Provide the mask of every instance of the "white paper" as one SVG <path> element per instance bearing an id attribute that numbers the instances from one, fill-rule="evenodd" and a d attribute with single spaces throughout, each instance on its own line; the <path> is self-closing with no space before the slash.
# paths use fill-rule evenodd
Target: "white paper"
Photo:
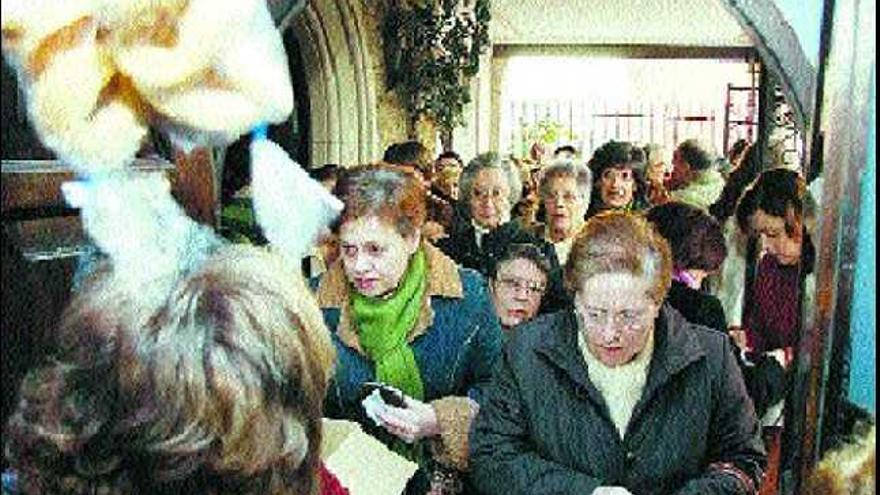
<path id="1" fill-rule="evenodd" d="M 357 423 L 349 421 L 324 419 L 323 426 L 322 459 L 326 468 L 336 476 L 352 495 L 398 495 L 402 493 L 408 481 L 418 468 L 417 464 L 393 452 L 378 440 L 364 432 Z"/>

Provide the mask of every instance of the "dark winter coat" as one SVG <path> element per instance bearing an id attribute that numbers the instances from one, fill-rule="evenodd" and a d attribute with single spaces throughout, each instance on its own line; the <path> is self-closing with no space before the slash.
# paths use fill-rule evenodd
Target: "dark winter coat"
<path id="1" fill-rule="evenodd" d="M 717 297 L 689 287 L 684 283 L 674 280 L 667 295 L 666 302 L 679 312 L 687 321 L 714 329 L 726 334 L 728 329 L 723 307 Z"/>
<path id="2" fill-rule="evenodd" d="M 787 380 L 784 369 L 774 358 L 760 354 L 751 355 L 748 363 L 740 357 L 740 350 L 732 344 L 739 365 L 742 372 L 748 393 L 753 402 L 758 418 L 762 417 L 770 406 L 782 399 L 785 393 Z M 691 288 L 680 282 L 674 280 L 667 296 L 667 303 L 679 312 L 687 321 L 715 329 L 727 335 L 727 326 L 723 308 L 720 302 L 716 297 Z"/>
<path id="3" fill-rule="evenodd" d="M 471 436 L 471 459 L 473 482 L 484 494 L 588 494 L 600 486 L 624 486 L 636 495 L 671 494 L 754 494 L 766 462 L 755 414 L 726 336 L 687 322 L 674 310 L 665 305 L 655 323 L 655 346 L 645 388 L 622 441 L 611 419 L 605 402 L 597 388 L 589 380 L 586 365 L 577 343 L 577 325 L 573 311 L 562 312 L 538 318 L 517 331 L 505 349 L 503 360 L 474 425 Z"/>

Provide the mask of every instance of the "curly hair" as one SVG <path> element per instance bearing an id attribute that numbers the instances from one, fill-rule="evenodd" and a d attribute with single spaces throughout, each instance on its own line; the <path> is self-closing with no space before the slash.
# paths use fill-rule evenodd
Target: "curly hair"
<path id="1" fill-rule="evenodd" d="M 568 160 L 561 159 L 554 162 L 543 170 L 539 186 L 539 195 L 542 200 L 548 199 L 550 192 L 550 184 L 552 179 L 561 178 L 571 178 L 575 180 L 579 192 L 585 203 L 589 204 L 593 185 L 593 179 L 591 171 L 588 167 Z"/>
<path id="2" fill-rule="evenodd" d="M 333 369 L 335 352 L 319 311 L 299 273 L 274 254 L 257 247 L 231 246 L 220 248 L 195 271 L 179 281 L 159 306 L 145 306 L 133 292 L 121 290 L 111 271 L 100 273 L 74 298 L 62 317 L 57 355 L 31 373 L 22 382 L 18 409 L 7 424 L 6 455 L 24 493 L 310 493 L 317 484 L 323 398 Z"/>
<path id="3" fill-rule="evenodd" d="M 590 217 L 607 208 L 603 203 L 601 194 L 602 178 L 605 171 L 611 168 L 632 170 L 634 182 L 632 206 L 636 209 L 643 209 L 647 203 L 645 196 L 647 189 L 647 185 L 645 177 L 646 159 L 645 151 L 629 142 L 611 140 L 605 143 L 595 150 L 587 164 L 592 173 L 593 181 L 593 189 L 591 203 L 587 216 Z"/>
<path id="4" fill-rule="evenodd" d="M 470 201 L 474 181 L 477 175 L 481 170 L 488 169 L 496 169 L 500 170 L 505 174 L 510 190 L 510 195 L 509 200 L 511 205 L 515 205 L 522 198 L 523 187 L 521 178 L 516 166 L 509 159 L 503 158 L 495 152 L 487 152 L 478 155 L 467 164 L 460 178 L 460 191 L 459 202 L 464 205 L 468 205 Z"/>
<path id="5" fill-rule="evenodd" d="M 605 143 L 595 150 L 588 164 L 593 174 L 593 177 L 601 177 L 603 172 L 609 168 L 629 168 L 640 174 L 644 172 L 646 158 L 645 151 L 629 142 L 611 140 Z"/>

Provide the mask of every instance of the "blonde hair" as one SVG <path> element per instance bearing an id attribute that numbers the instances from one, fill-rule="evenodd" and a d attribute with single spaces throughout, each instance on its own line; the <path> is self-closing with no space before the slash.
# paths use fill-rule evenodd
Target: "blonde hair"
<path id="1" fill-rule="evenodd" d="M 840 449 L 827 453 L 816 467 L 808 480 L 805 491 L 806 495 L 874 495 L 876 427 L 872 424 L 869 429 L 854 442 Z"/>
<path id="2" fill-rule="evenodd" d="M 639 214 L 617 211 L 607 211 L 598 214 L 587 221 L 576 236 L 565 269 L 565 283 L 568 290 L 573 293 L 577 291 L 587 279 L 598 274 L 622 272 L 651 279 L 653 283 L 649 295 L 657 304 L 662 303 L 671 284 L 672 259 L 667 241 Z"/>

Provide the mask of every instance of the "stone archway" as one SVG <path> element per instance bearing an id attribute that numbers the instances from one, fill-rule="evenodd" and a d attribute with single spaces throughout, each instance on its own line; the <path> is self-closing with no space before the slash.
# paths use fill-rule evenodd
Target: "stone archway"
<path id="1" fill-rule="evenodd" d="M 319 2 L 309 2 L 290 22 L 288 27 L 299 40 L 306 73 L 310 107 L 310 165 L 315 166 L 325 163 L 337 163 L 345 166 L 373 161 L 379 151 L 376 111 L 376 82 L 373 68 L 376 55 L 368 41 L 369 27 L 360 3 L 353 0 L 328 0 Z"/>
<path id="2" fill-rule="evenodd" d="M 796 123 L 801 131 L 809 131 L 813 117 L 817 68 L 811 65 L 800 39 L 780 8 L 777 1 L 765 2 L 740 2 L 726 0 L 721 3 L 737 20 L 753 42 L 762 60 L 776 75 L 790 97 L 789 101 L 796 115 Z"/>

